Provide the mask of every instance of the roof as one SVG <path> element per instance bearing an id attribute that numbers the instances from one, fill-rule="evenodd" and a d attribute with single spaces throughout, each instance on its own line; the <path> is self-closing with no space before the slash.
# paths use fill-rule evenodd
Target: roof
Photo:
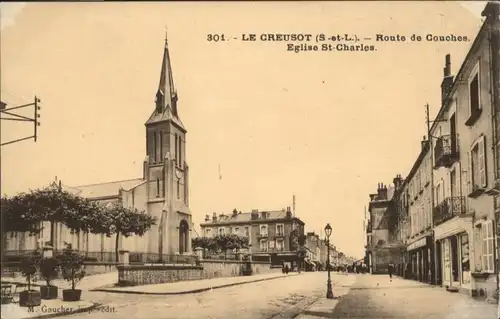
<path id="1" fill-rule="evenodd" d="M 165 107 L 163 111 L 164 112 L 158 113 L 155 109 L 153 112 L 150 116 L 146 123 L 147 124 L 151 124 L 159 122 L 170 121 L 172 122 L 180 128 L 185 131 L 187 131 L 186 130 L 182 122 L 178 117 L 174 116 L 170 107 Z"/>
<path id="2" fill-rule="evenodd" d="M 144 181 L 142 178 L 135 178 L 137 179 L 132 179 L 117 181 L 85 185 L 75 186 L 63 186 L 66 190 L 85 198 L 100 198 L 104 197 L 119 196 L 119 189 L 129 190 L 140 184 Z"/>
<path id="3" fill-rule="evenodd" d="M 240 212 L 236 215 L 230 214 L 223 214 L 217 215 L 217 222 L 214 223 L 211 218 L 208 222 L 201 223 L 202 226 L 212 224 L 216 225 L 219 224 L 242 223 L 256 221 L 251 219 L 252 212 L 244 213 Z M 282 219 L 286 218 L 286 210 L 276 210 L 272 211 L 259 211 L 258 213 L 260 218 L 262 212 L 266 212 L 267 214 L 265 219 L 259 218 L 258 221 L 262 221 L 264 220 L 269 221 Z M 301 220 L 299 219 L 295 217 L 295 219 Z"/>

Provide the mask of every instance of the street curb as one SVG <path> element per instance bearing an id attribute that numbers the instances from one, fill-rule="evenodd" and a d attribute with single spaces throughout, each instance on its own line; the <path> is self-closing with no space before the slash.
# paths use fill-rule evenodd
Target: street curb
<path id="1" fill-rule="evenodd" d="M 33 318 L 40 319 L 45 319 L 57 317 L 73 315 L 78 313 L 89 312 L 103 306 L 103 304 L 95 303 L 93 301 L 91 306 L 80 308 L 76 310 L 72 311 L 67 311 L 45 314 L 39 315 L 41 316 L 28 317 L 25 319 L 35 319 Z"/>
<path id="2" fill-rule="evenodd" d="M 102 292 L 122 294 L 126 294 L 149 295 L 177 295 L 192 294 L 212 290 L 240 285 L 249 283 L 253 283 L 263 281 L 265 281 L 289 277 L 290 275 L 284 276 L 269 278 L 259 279 L 248 281 L 234 283 L 197 289 L 185 291 L 171 292 L 146 292 L 142 291 L 120 290 L 120 291 L 108 289 L 95 289 L 89 291 L 98 292 Z M 291 274 L 291 276 L 295 276 L 300 274 Z"/>

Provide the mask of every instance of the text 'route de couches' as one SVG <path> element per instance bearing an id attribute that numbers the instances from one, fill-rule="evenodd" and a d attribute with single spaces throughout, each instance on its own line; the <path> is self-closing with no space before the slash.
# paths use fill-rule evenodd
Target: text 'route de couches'
<path id="1" fill-rule="evenodd" d="M 304 52 L 340 52 L 345 51 L 350 52 L 354 51 L 363 52 L 370 52 L 377 51 L 377 45 L 382 44 L 391 44 L 413 42 L 469 42 L 471 39 L 466 36 L 451 34 L 446 34 L 442 35 L 429 33 L 421 35 L 415 34 L 406 35 L 394 34 L 376 34 L 373 36 L 359 36 L 356 34 L 343 33 L 331 34 L 318 33 L 320 34 L 296 33 L 243 33 L 238 36 L 234 36 L 222 33 L 211 33 L 206 35 L 206 40 L 213 43 L 224 42 L 239 41 L 249 43 L 261 42 L 272 43 L 278 43 L 285 46 L 286 51 L 295 53 Z"/>

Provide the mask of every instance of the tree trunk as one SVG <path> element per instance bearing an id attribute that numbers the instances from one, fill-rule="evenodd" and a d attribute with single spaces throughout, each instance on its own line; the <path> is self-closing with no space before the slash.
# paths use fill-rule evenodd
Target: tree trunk
<path id="1" fill-rule="evenodd" d="M 119 247 L 118 248 L 119 243 L 119 239 L 120 233 L 118 232 L 116 233 L 115 246 L 115 260 L 118 264 L 119 260 L 119 251 L 118 253 Z"/>
<path id="2" fill-rule="evenodd" d="M 75 271 L 73 268 L 72 273 L 72 290 L 75 290 Z"/>

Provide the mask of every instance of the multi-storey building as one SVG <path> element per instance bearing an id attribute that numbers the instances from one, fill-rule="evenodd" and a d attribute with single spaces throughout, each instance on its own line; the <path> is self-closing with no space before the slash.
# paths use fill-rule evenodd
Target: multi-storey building
<path id="1" fill-rule="evenodd" d="M 370 201 L 368 210 L 370 214 L 369 223 L 367 227 L 367 237 L 368 241 L 366 251 L 368 266 L 371 273 L 387 273 L 389 262 L 398 263 L 401 257 L 400 246 L 392 244 L 389 232 L 390 221 L 392 212 L 390 208 L 391 204 L 391 200 L 394 194 L 394 187 L 387 188 L 380 182 L 376 194 L 370 194 Z M 344 257 L 343 261 L 348 260 Z"/>
<path id="2" fill-rule="evenodd" d="M 494 204 L 492 195 L 499 194 L 495 189 L 495 159 L 492 146 L 494 145 L 492 92 L 492 69 L 491 38 L 489 31 L 494 17 L 488 17 L 481 28 L 457 74 L 456 79 L 451 76 L 450 67 L 450 56 L 447 54 L 442 85 L 442 106 L 431 129 L 431 136 L 437 137 L 434 149 L 434 183 L 435 191 L 434 228 L 438 266 L 441 275 L 440 282 L 444 286 L 467 291 L 475 295 L 493 296 L 496 286 L 494 254 L 495 254 Z M 498 14 L 498 6 L 491 3 L 489 11 L 495 6 Z"/>
<path id="3" fill-rule="evenodd" d="M 442 96 L 438 113 L 429 129 L 428 140 L 422 142 L 422 150 L 408 177 L 402 182 L 398 177 L 394 180 L 395 192 L 391 203 L 396 213 L 387 215 L 396 219 L 395 225 L 388 228 L 390 241 L 401 242 L 406 245 L 408 253 L 403 260 L 403 268 L 401 273 L 413 278 L 426 281 L 433 277 L 433 282 L 452 290 L 457 290 L 480 296 L 493 297 L 498 284 L 498 265 L 495 260 L 498 256 L 498 220 L 494 215 L 500 213 L 500 140 L 500 125 L 499 84 L 500 24 L 499 20 L 500 4 L 489 2 L 482 14 L 486 18 L 456 76 L 451 76 L 451 58 L 448 54 L 445 59 L 444 76 L 441 85 Z M 373 247 L 381 239 L 375 237 L 374 222 L 367 226 L 367 248 Z M 387 206 L 384 202 L 377 201 L 379 208 L 382 203 Z"/>
<path id="4" fill-rule="evenodd" d="M 407 205 L 407 211 L 403 210 L 399 213 L 407 213 L 409 224 L 409 228 L 404 239 L 407 247 L 406 261 L 405 277 L 424 282 L 432 282 L 434 260 L 433 255 L 432 224 L 432 185 L 431 181 L 432 171 L 432 159 L 428 140 L 424 137 L 421 143 L 421 150 L 411 170 L 404 182 L 406 189 L 406 193 L 402 199 L 403 207 Z"/>
<path id="5" fill-rule="evenodd" d="M 306 253 L 301 248 L 305 243 L 304 227 L 305 223 L 293 215 L 289 207 L 289 208 L 276 211 L 262 211 L 254 210 L 248 213 L 244 213 L 233 210 L 232 214 L 219 214 L 213 213 L 212 219 L 207 214 L 204 223 L 200 224 L 202 236 L 209 237 L 214 237 L 218 235 L 232 234 L 248 237 L 250 244 L 250 251 L 253 260 L 271 260 L 272 264 L 280 265 L 284 263 L 289 265 L 293 269 L 303 262 Z M 300 243 L 301 235 L 304 239 L 304 243 Z"/>
<path id="6" fill-rule="evenodd" d="M 306 248 L 308 252 L 306 254 L 306 258 L 305 260 L 308 265 L 309 263 L 309 267 L 313 267 L 317 270 L 321 268 L 320 257 L 321 252 L 320 243 L 321 241 L 319 235 L 318 235 L 313 232 L 307 232 L 306 237 Z"/>
<path id="7" fill-rule="evenodd" d="M 146 155 L 143 164 L 143 176 L 139 178 L 87 185 L 69 187 L 57 182 L 52 186 L 61 188 L 104 205 L 118 203 L 144 211 L 158 219 L 157 224 L 143 236 L 120 237 L 117 244 L 113 238 L 87 233 L 73 233 L 61 223 L 45 223 L 39 239 L 27 233 L 12 234 L 6 246 L 6 250 L 33 250 L 39 245 L 49 244 L 56 250 L 64 249 L 64 242 L 70 243 L 77 249 L 97 258 L 101 258 L 105 261 L 114 261 L 115 244 L 118 249 L 129 250 L 131 259 L 158 254 L 154 259 L 163 259 L 158 255 L 181 253 L 179 254 L 191 253 L 191 239 L 192 219 L 189 207 L 189 167 L 186 160 L 186 139 L 187 131 L 179 116 L 178 95 L 174 83 L 168 44 L 165 39 L 159 83 L 155 96 L 156 100 L 150 116 L 145 124 L 145 137 Z"/>

